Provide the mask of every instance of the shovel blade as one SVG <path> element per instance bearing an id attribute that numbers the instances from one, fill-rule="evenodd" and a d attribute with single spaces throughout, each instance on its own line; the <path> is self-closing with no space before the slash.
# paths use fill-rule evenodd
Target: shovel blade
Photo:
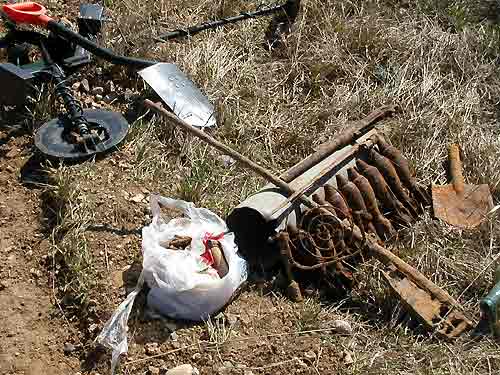
<path id="1" fill-rule="evenodd" d="M 179 118 L 184 121 L 193 126 L 201 128 L 208 127 L 216 125 L 215 110 L 213 106 L 205 95 L 201 91 L 175 64 L 165 63 L 159 63 L 137 72 L 143 79 L 160 97 Z"/>
<path id="2" fill-rule="evenodd" d="M 479 225 L 486 217 L 488 213 L 493 207 L 493 203 L 490 191 L 488 185 L 464 185 L 464 194 L 457 194 L 452 184 L 441 186 L 432 186 L 432 195 L 434 216 L 454 226 L 464 229 L 471 229 Z"/>

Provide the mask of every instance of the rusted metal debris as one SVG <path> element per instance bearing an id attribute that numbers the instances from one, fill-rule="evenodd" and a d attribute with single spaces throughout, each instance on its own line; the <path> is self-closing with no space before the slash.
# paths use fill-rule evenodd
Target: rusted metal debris
<path id="1" fill-rule="evenodd" d="M 444 301 L 437 298 L 417 284 L 409 277 L 403 274 L 397 268 L 392 270 L 382 273 L 391 290 L 397 295 L 406 308 L 415 317 L 429 330 L 435 331 L 436 335 L 442 338 L 455 338 L 464 332 L 473 328 L 473 322 L 466 317 L 460 309 L 454 304 L 454 300 L 448 299 Z"/>
<path id="2" fill-rule="evenodd" d="M 418 217 L 419 206 L 426 203 L 425 191 L 421 194 L 409 171 L 408 164 L 399 151 L 388 145 L 373 129 L 361 135 L 356 132 L 339 137 L 347 150 L 336 150 L 340 146 L 334 142 L 333 153 L 319 153 L 303 165 L 314 165 L 313 171 L 303 172 L 309 176 L 301 180 L 302 174 L 291 182 L 278 177 L 207 135 L 194 129 L 150 102 L 149 105 L 179 125 L 240 162 L 280 188 L 282 196 L 271 189 L 270 195 L 276 202 L 252 200 L 250 204 L 245 202 L 236 209 L 238 216 L 228 217 L 228 225 L 235 233 L 237 242 L 241 250 L 253 246 L 269 249 L 269 240 L 273 239 L 279 250 L 279 257 L 283 272 L 287 280 L 287 292 L 293 300 L 300 301 L 302 297 L 294 272 L 315 272 L 334 289 L 352 283 L 352 273 L 355 265 L 364 260 L 367 255 L 374 255 L 390 269 L 384 275 L 393 291 L 397 293 L 405 305 L 426 327 L 442 337 L 453 338 L 472 327 L 472 322 L 466 318 L 457 302 L 445 292 L 419 272 L 382 246 L 380 237 L 386 238 L 391 236 L 395 227 L 404 223 L 409 224 Z M 332 184 L 323 188 L 327 180 Z M 308 197 L 313 193 L 314 201 Z M 276 215 L 281 209 L 282 215 Z M 269 190 L 261 192 L 267 194 Z"/>
<path id="3" fill-rule="evenodd" d="M 351 224 L 347 219 L 341 222 L 332 217 L 336 214 L 326 207 L 318 207 L 307 210 L 304 214 L 304 220 L 299 228 L 288 228 L 288 232 L 282 232 L 277 236 L 282 256 L 286 256 L 289 265 L 303 271 L 312 271 L 320 269 L 327 276 L 327 280 L 340 279 L 352 279 L 352 274 L 345 269 L 364 256 L 373 255 L 386 266 L 382 273 L 390 288 L 399 298 L 408 311 L 428 330 L 434 333 L 441 338 L 452 339 L 473 328 L 473 322 L 466 317 L 461 306 L 449 295 L 417 270 L 405 262 L 375 241 L 373 237 L 366 237 L 359 228 Z"/>

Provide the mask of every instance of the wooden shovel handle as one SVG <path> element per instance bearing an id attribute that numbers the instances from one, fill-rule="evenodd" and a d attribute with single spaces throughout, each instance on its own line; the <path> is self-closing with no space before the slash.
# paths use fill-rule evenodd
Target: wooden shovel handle
<path id="1" fill-rule="evenodd" d="M 464 190 L 464 180 L 462 172 L 462 164 L 460 159 L 460 155 L 459 146 L 456 144 L 451 144 L 448 149 L 448 153 L 450 166 L 451 184 L 452 183 L 457 194 L 462 194 Z"/>

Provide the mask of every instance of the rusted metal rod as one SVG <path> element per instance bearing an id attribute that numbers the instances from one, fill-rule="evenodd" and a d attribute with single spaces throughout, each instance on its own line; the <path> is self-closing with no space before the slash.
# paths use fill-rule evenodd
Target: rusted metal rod
<path id="1" fill-rule="evenodd" d="M 290 182 L 311 168 L 325 159 L 334 152 L 353 143 L 356 137 L 364 134 L 373 128 L 375 123 L 395 112 L 397 108 L 394 106 L 383 106 L 378 108 L 362 119 L 354 122 L 340 137 L 322 144 L 317 151 L 306 158 L 302 161 L 285 172 L 279 177 L 286 182 Z"/>
<path id="2" fill-rule="evenodd" d="M 231 157 L 263 178 L 272 183 L 284 191 L 289 196 L 293 195 L 295 191 L 289 184 L 248 158 L 215 139 L 206 133 L 196 128 L 182 120 L 161 106 L 147 99 L 145 101 L 145 105 L 170 120 L 174 124 L 184 129 L 190 133 L 201 139 L 223 153 Z M 308 197 L 302 194 L 298 198 L 303 204 L 310 208 L 318 206 Z"/>
<path id="3" fill-rule="evenodd" d="M 374 241 L 367 238 L 364 242 L 362 235 L 358 228 L 354 226 L 353 231 L 353 239 L 358 242 L 362 242 L 366 247 L 378 260 L 387 265 L 392 263 L 398 270 L 411 280 L 415 282 L 416 285 L 424 289 L 432 295 L 436 297 L 439 301 L 447 303 L 462 310 L 464 309 L 457 301 L 446 292 L 426 277 L 419 271 L 385 248 Z"/>

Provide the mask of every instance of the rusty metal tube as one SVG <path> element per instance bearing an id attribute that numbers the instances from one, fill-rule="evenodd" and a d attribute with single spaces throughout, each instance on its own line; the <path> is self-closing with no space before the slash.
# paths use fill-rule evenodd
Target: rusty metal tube
<path id="1" fill-rule="evenodd" d="M 382 239 L 389 239 L 395 232 L 389 220 L 384 217 L 378 207 L 375 194 L 368 180 L 363 176 L 358 173 L 353 167 L 348 169 L 348 177 L 358 188 L 364 200 L 366 206 L 373 218 L 373 222 L 378 236 Z"/>
<path id="2" fill-rule="evenodd" d="M 288 170 L 279 177 L 286 182 L 290 182 L 326 158 L 334 152 L 353 143 L 356 138 L 372 129 L 375 123 L 395 112 L 397 108 L 394 106 L 383 106 L 376 109 L 363 119 L 356 121 L 337 138 L 321 145 L 318 150 L 299 163 Z"/>
<path id="3" fill-rule="evenodd" d="M 420 202 L 425 205 L 431 205 L 431 196 L 420 186 L 419 186 L 411 174 L 408 160 L 403 156 L 400 150 L 390 144 L 379 133 L 373 137 L 382 155 L 389 159 L 393 164 L 402 183 L 414 196 Z"/>

